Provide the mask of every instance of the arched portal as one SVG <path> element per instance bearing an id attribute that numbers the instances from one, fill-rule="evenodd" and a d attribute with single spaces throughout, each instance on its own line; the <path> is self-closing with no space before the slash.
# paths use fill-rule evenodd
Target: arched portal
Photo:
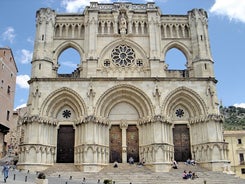
<path id="1" fill-rule="evenodd" d="M 191 150 L 192 140 L 196 137 L 192 136 L 197 133 L 191 130 L 190 119 L 197 117 L 201 117 L 205 115 L 206 111 L 205 104 L 202 100 L 200 96 L 192 90 L 188 88 L 184 87 L 180 87 L 171 92 L 167 97 L 165 101 L 165 108 L 163 109 L 163 113 L 170 117 L 171 121 L 173 125 L 173 133 L 174 155 L 174 159 L 177 161 L 186 161 L 187 159 L 192 157 Z"/>
<path id="2" fill-rule="evenodd" d="M 113 161 L 122 162 L 127 162 L 130 157 L 134 158 L 134 161 L 137 162 L 139 161 L 139 138 L 138 133 L 137 122 L 139 118 L 138 112 L 136 110 L 129 102 L 121 102 L 117 104 L 111 109 L 109 116 L 109 118 L 111 122 L 111 127 L 109 133 L 110 144 L 109 142 L 110 150 L 110 162 L 115 162 Z"/>
<path id="3" fill-rule="evenodd" d="M 110 155 L 110 162 L 114 162 L 114 161 L 126 163 L 128 161 L 129 157 L 133 157 L 135 162 L 139 162 L 139 137 L 140 131 L 138 128 L 138 119 L 153 115 L 152 106 L 150 101 L 146 95 L 140 90 L 132 86 L 126 85 L 118 85 L 104 93 L 97 106 L 97 113 L 101 116 L 107 117 L 110 121 L 109 139 Z"/>
<path id="4" fill-rule="evenodd" d="M 84 102 L 80 95 L 73 90 L 68 88 L 63 87 L 53 92 L 44 100 L 40 113 L 45 116 L 56 120 L 56 126 L 51 127 L 53 129 L 49 128 L 46 133 L 53 136 L 49 138 L 49 144 L 56 145 L 56 153 L 55 157 L 57 163 L 74 163 L 75 156 L 74 151 L 75 153 L 75 139 L 79 136 L 75 129 L 75 125 L 81 116 L 85 115 L 86 113 Z"/>

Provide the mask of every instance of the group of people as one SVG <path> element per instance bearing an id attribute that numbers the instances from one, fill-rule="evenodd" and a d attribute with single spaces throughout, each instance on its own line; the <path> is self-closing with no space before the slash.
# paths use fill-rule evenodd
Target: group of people
<path id="1" fill-rule="evenodd" d="M 145 160 L 143 157 L 140 161 L 140 163 L 139 161 L 137 165 L 142 166 L 144 166 L 145 162 Z M 133 157 L 130 157 L 128 161 L 129 164 L 132 165 L 135 163 Z M 115 161 L 113 167 L 116 168 L 118 167 L 118 163 L 119 162 Z"/>
<path id="2" fill-rule="evenodd" d="M 197 175 L 195 172 L 189 171 L 188 174 L 186 170 L 184 170 L 182 178 L 185 179 L 193 179 L 193 180 L 199 177 Z M 187 160 L 185 163 L 187 165 L 194 165 L 192 166 L 196 165 L 196 162 L 194 160 L 188 159 Z M 173 160 L 172 163 L 172 168 L 174 169 L 178 169 L 178 165 L 177 161 Z"/>
<path id="3" fill-rule="evenodd" d="M 194 165 L 192 166 L 196 165 L 196 164 L 195 160 L 191 159 L 188 158 L 186 162 L 184 163 L 187 165 Z"/>
<path id="4" fill-rule="evenodd" d="M 191 179 L 193 180 L 199 177 L 197 175 L 194 171 L 192 174 L 192 171 L 189 171 L 187 174 L 186 170 L 184 170 L 182 178 L 185 179 Z"/>

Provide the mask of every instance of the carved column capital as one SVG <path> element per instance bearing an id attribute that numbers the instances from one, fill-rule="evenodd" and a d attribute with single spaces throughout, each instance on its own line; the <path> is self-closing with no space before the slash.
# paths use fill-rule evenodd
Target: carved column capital
<path id="1" fill-rule="evenodd" d="M 126 120 L 121 120 L 120 124 L 120 128 L 123 129 L 127 129 L 128 127 L 128 122 L 127 124 Z"/>

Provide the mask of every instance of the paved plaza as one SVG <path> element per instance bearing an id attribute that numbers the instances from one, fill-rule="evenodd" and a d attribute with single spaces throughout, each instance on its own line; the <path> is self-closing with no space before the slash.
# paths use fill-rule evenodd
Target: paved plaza
<path id="1" fill-rule="evenodd" d="M 7 183 L 14 184 L 35 184 L 35 181 L 37 177 L 37 174 L 26 171 L 22 171 L 14 170 L 11 169 L 9 172 L 9 178 L 7 179 Z M 80 184 L 84 183 L 82 177 L 83 179 L 82 175 L 79 179 L 77 175 L 76 178 L 69 176 L 47 176 L 48 182 L 50 184 Z M 94 184 L 99 183 L 97 179 L 92 180 L 91 178 L 90 180 L 85 182 L 87 184 Z M 5 182 L 3 180 L 3 175 L 1 175 L 0 180 L 0 184 Z M 104 182 L 99 182 L 102 183 Z"/>

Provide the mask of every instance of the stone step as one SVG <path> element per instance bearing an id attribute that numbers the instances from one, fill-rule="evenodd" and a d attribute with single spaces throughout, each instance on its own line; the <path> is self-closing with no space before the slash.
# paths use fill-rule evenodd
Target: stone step
<path id="1" fill-rule="evenodd" d="M 81 181 L 84 177 L 90 183 L 96 183 L 99 179 L 103 184 L 104 179 L 110 179 L 117 184 L 129 184 L 130 182 L 133 184 L 171 184 L 175 183 L 182 184 L 191 183 L 200 184 L 204 184 L 204 180 L 208 184 L 245 184 L 245 180 L 236 177 L 232 175 L 225 174 L 221 172 L 217 172 L 209 171 L 197 165 L 195 166 L 186 165 L 182 163 L 179 164 L 179 169 L 173 169 L 169 172 L 161 173 L 157 173 L 152 171 L 144 166 L 140 167 L 136 165 L 123 164 L 119 164 L 119 168 L 114 168 L 112 163 L 97 173 L 86 173 L 78 171 L 77 169 L 70 165 L 65 164 L 63 165 L 57 164 L 51 169 L 46 173 L 50 176 L 55 177 L 59 176 L 69 178 L 67 177 L 72 176 L 72 181 Z M 196 172 L 199 178 L 192 180 L 182 180 L 182 174 L 183 170 L 191 171 Z"/>
<path id="2" fill-rule="evenodd" d="M 53 166 L 43 171 L 46 174 L 50 174 L 60 172 L 80 172 L 80 170 L 72 163 L 55 163 Z"/>

